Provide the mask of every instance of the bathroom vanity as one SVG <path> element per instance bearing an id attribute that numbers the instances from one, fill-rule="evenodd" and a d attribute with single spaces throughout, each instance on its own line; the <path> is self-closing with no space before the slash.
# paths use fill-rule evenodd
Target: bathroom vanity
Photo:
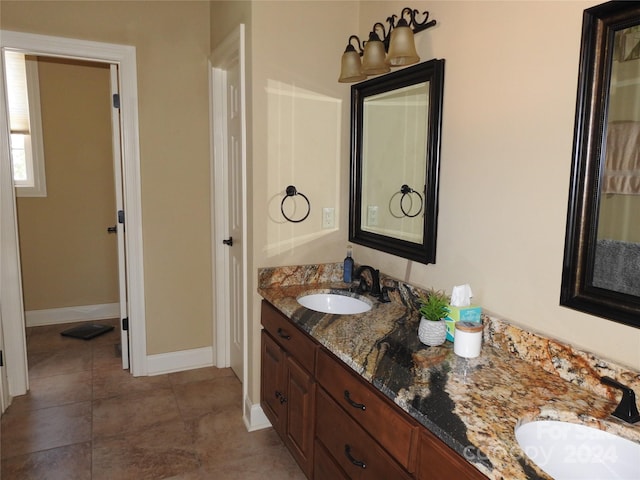
<path id="1" fill-rule="evenodd" d="M 526 456 L 516 441 L 514 430 L 520 422 L 551 419 L 584 424 L 619 435 L 640 444 L 640 425 L 629 426 L 610 416 L 616 406 L 616 393 L 600 384 L 598 374 L 631 380 L 633 389 L 639 389 L 640 375 L 555 342 L 535 335 L 485 315 L 484 345 L 480 357 L 471 360 L 455 356 L 451 342 L 439 347 L 424 347 L 416 337 L 419 317 L 411 303 L 421 292 L 411 286 L 385 278 L 386 286 L 393 284 L 391 303 L 374 302 L 369 312 L 350 315 L 320 313 L 301 306 L 296 299 L 308 293 L 343 291 L 348 287 L 340 281 L 340 265 L 285 267 L 259 270 L 259 292 L 262 297 L 262 355 L 261 406 L 308 478 L 323 479 L 507 479 L 515 480 L 551 478 Z"/>
<path id="2" fill-rule="evenodd" d="M 347 479 L 351 478 L 374 479 L 486 479 L 484 475 L 351 370 L 325 348 L 293 324 L 286 316 L 265 300 L 262 304 L 262 378 L 261 387 L 262 405 L 265 413 L 308 478 L 325 479 Z"/>

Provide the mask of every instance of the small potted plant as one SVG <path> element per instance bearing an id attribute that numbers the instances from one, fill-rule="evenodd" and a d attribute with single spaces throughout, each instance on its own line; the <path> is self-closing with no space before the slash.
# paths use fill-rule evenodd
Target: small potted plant
<path id="1" fill-rule="evenodd" d="M 448 315 L 449 311 L 449 299 L 443 291 L 429 290 L 425 296 L 421 296 L 418 301 L 420 305 L 419 310 L 421 317 L 418 331 L 418 335 L 421 342 L 429 346 L 435 346 L 443 344 L 446 339 L 446 335 L 447 331 L 445 319 Z"/>

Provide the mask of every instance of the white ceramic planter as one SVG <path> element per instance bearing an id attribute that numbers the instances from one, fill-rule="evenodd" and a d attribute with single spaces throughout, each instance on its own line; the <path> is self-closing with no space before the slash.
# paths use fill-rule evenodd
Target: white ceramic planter
<path id="1" fill-rule="evenodd" d="M 438 321 L 430 321 L 421 316 L 418 332 L 419 339 L 424 344 L 430 346 L 435 346 L 442 345 L 445 341 L 447 332 L 446 323 L 443 318 Z"/>

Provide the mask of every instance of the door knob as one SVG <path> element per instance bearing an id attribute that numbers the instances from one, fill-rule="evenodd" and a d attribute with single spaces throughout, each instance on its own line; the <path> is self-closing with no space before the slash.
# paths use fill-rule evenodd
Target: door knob
<path id="1" fill-rule="evenodd" d="M 233 241 L 232 237 L 227 238 L 229 239 L 223 240 L 223 244 L 230 246 L 233 246 Z"/>
<path id="2" fill-rule="evenodd" d="M 117 233 L 117 225 L 113 225 L 115 226 L 108 227 L 107 230 L 108 233 Z"/>

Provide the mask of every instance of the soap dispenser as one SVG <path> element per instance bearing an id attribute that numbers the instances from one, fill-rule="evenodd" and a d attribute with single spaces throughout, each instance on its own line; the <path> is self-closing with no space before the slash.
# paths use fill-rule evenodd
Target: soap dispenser
<path id="1" fill-rule="evenodd" d="M 348 244 L 347 249 L 347 255 L 344 260 L 343 269 L 343 281 L 346 283 L 352 283 L 352 278 L 354 266 L 354 261 L 352 257 L 352 246 Z"/>

